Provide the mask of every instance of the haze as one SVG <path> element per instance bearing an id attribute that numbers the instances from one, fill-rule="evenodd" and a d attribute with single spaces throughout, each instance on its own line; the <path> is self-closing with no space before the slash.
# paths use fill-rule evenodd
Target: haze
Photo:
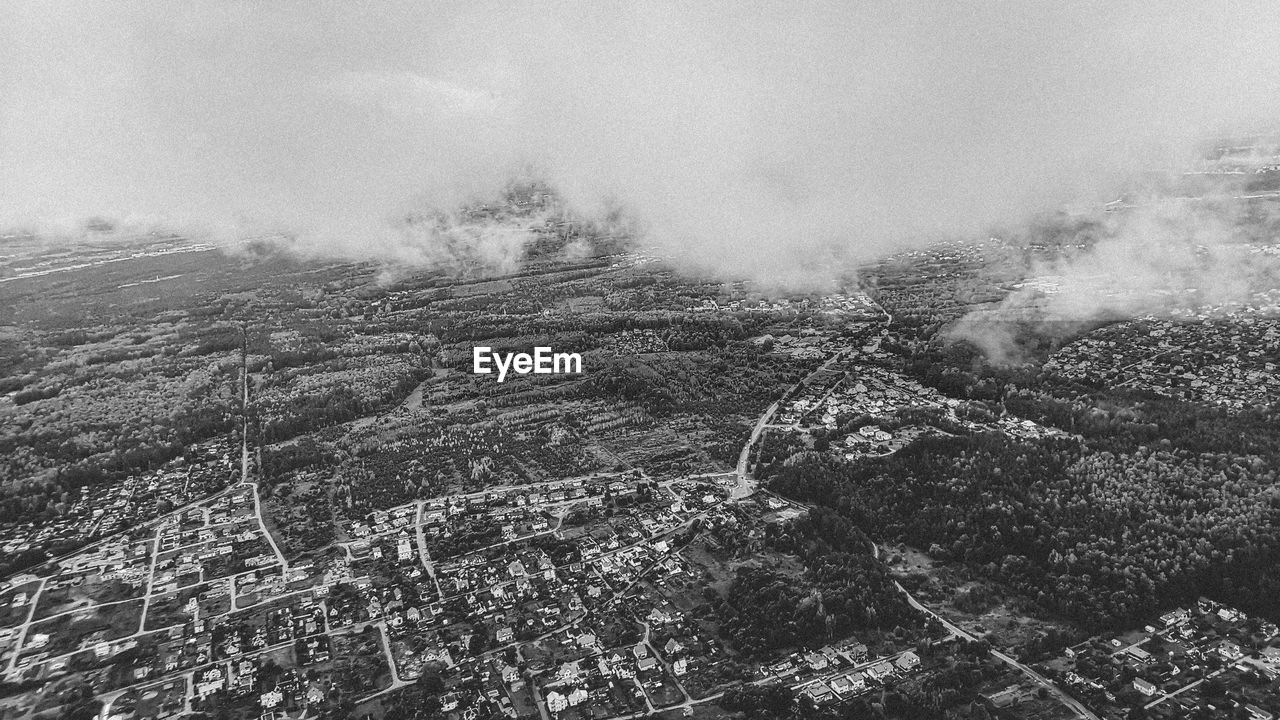
<path id="1" fill-rule="evenodd" d="M 1208 135 L 1249 131 L 1274 120 L 1280 99 L 1280 17 L 1267 2 L 1060 3 L 1056 2 L 678 3 L 188 3 L 172 5 L 7 2 L 0 11 L 0 224 L 44 231 L 78 228 L 88 216 L 230 238 L 270 231 L 294 232 L 314 251 L 352 257 L 413 257 L 390 221 L 409 208 L 452 206 L 533 167 L 586 213 L 603 200 L 620 202 L 648 228 L 649 240 L 700 269 L 784 279 L 811 277 L 839 259 L 867 259 L 895 248 L 982 230 L 1070 202 L 1104 200 L 1137 170 L 1180 165 Z"/>

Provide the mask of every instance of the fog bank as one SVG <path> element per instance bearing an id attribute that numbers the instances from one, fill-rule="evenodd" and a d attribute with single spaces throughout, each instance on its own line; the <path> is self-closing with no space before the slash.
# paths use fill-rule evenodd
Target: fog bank
<path id="1" fill-rule="evenodd" d="M 162 7 L 139 3 L 62 3 L 15 0 L 0 7 L 0 225 L 45 230 L 73 229 L 95 216 L 227 238 L 274 232 L 294 234 L 310 252 L 418 265 L 440 262 L 400 221 L 406 213 L 490 195 L 510 177 L 534 166 L 582 214 L 607 201 L 623 205 L 647 231 L 646 240 L 695 269 L 800 284 L 822 280 L 833 268 L 934 239 L 974 233 L 1068 203 L 1104 201 L 1137 171 L 1186 165 L 1207 135 L 1250 131 L 1280 116 L 1280 17 L 1267 2 L 991 3 L 565 3 L 212 3 Z M 480 254 L 507 264 L 513 239 L 484 233 Z"/>

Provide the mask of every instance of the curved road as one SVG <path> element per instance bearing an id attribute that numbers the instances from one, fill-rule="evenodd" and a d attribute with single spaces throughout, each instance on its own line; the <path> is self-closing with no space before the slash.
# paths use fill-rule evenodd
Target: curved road
<path id="1" fill-rule="evenodd" d="M 1054 683 L 1030 667 L 993 647 L 990 651 L 992 656 L 1018 670 L 1037 684 L 1045 688 L 1061 702 L 1080 717 L 1090 720 L 1101 720 L 1098 716 L 1073 697 L 1064 692 Z M 953 634 L 971 642 L 979 639 L 922 604 L 895 579 L 894 586 L 905 598 L 911 607 L 937 620 L 947 630 Z M 876 543 L 872 543 L 874 557 L 880 559 L 880 549 Z"/>

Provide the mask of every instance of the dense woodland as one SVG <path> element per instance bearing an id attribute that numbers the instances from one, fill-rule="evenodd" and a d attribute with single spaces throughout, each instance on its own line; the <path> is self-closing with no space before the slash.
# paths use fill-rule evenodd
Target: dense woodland
<path id="1" fill-rule="evenodd" d="M 803 518 L 784 526 L 770 526 L 764 542 L 766 548 L 798 557 L 805 570 L 798 575 L 756 566 L 742 566 L 723 597 L 710 588 L 706 592 L 710 611 L 733 646 L 750 657 L 763 657 L 778 649 L 800 645 L 819 646 L 865 630 L 893 631 L 906 640 L 926 634 L 922 617 L 910 608 L 893 586 L 885 568 L 873 557 L 869 540 L 842 515 L 825 508 L 817 508 Z"/>
<path id="2" fill-rule="evenodd" d="M 1044 607 L 1096 628 L 1130 624 L 1163 608 L 1207 594 L 1241 607 L 1276 615 L 1280 591 L 1271 569 L 1280 557 L 1280 497 L 1274 489 L 1280 460 L 1280 438 L 1274 432 L 1276 417 L 1266 407 L 1235 415 L 1205 406 L 1122 392 L 1064 399 L 1049 392 L 1004 385 L 993 406 L 1076 431 L 1081 439 L 1020 440 L 997 434 L 926 438 L 890 457 L 846 464 L 807 454 L 789 463 L 775 457 L 765 470 L 774 489 L 800 499 L 832 507 L 874 535 L 909 542 L 939 557 L 962 561 L 1038 600 Z"/>

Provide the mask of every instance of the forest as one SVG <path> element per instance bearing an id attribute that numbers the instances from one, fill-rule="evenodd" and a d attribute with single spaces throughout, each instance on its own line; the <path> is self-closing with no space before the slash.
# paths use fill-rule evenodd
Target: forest
<path id="1" fill-rule="evenodd" d="M 1123 626 L 1206 593 L 1256 612 L 1280 611 L 1280 586 L 1269 569 L 1280 557 L 1280 498 L 1274 490 L 1278 455 L 1241 452 L 1263 444 L 1245 432 L 1211 450 L 1198 447 L 1223 429 L 1206 421 L 1202 440 L 1178 445 L 1166 438 L 1145 444 L 1122 432 L 1091 440 L 1060 439 L 1016 440 L 996 433 L 923 439 L 892 456 L 849 465 L 809 453 L 790 464 L 776 460 L 765 469 L 772 489 L 794 498 L 831 507 L 876 537 L 907 542 L 941 558 L 962 562 L 1034 599 L 1045 608 L 1096 629 Z M 1176 438 L 1177 426 L 1166 428 Z"/>
<path id="2" fill-rule="evenodd" d="M 788 525 L 770 526 L 764 541 L 766 548 L 798 557 L 806 570 L 798 576 L 763 567 L 745 566 L 739 569 L 723 598 L 711 588 L 706 591 L 710 611 L 733 646 L 749 657 L 763 657 L 778 649 L 800 645 L 815 647 L 863 631 L 892 631 L 903 640 L 926 636 L 923 620 L 903 599 L 882 565 L 873 557 L 869 540 L 844 517 L 831 510 L 819 507 Z"/>

